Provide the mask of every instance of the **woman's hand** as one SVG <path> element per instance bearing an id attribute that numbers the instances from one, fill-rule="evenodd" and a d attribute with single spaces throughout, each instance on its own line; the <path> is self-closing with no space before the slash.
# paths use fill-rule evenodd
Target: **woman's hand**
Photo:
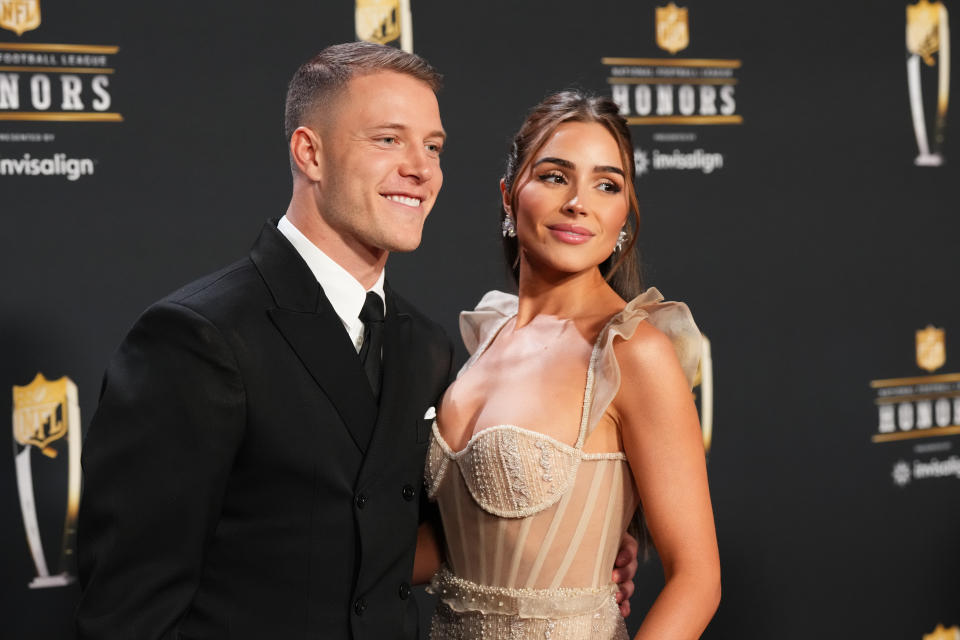
<path id="1" fill-rule="evenodd" d="M 638 541 L 628 533 L 624 533 L 621 539 L 612 574 L 612 579 L 618 586 L 618 591 L 616 595 L 616 600 L 619 606 L 621 614 L 625 619 L 630 613 L 630 604 L 629 600 L 633 594 L 635 587 L 633 582 L 638 566 Z"/>

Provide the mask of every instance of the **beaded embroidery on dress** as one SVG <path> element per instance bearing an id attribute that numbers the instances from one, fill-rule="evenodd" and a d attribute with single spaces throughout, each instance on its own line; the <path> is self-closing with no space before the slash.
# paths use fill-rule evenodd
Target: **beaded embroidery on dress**
<path id="1" fill-rule="evenodd" d="M 487 427 L 473 436 L 462 451 L 454 452 L 443 439 L 435 420 L 425 470 L 425 481 L 429 498 L 438 502 L 446 534 L 448 564 L 435 575 L 428 590 L 440 597 L 430 631 L 431 640 L 465 639 L 514 640 L 542 639 L 557 640 L 626 640 L 626 628 L 615 600 L 616 586 L 609 580 L 620 539 L 638 505 L 630 470 L 623 452 L 587 453 L 581 448 L 619 390 L 620 374 L 613 348 L 614 337 L 631 338 L 640 322 L 649 321 L 672 340 L 687 379 L 692 382 L 698 364 L 701 337 L 685 304 L 664 301 L 658 290 L 650 288 L 613 317 L 599 335 L 590 356 L 578 440 L 573 446 L 515 424 Z M 507 321 L 517 313 L 517 297 L 493 290 L 484 296 L 474 311 L 461 313 L 461 333 L 471 355 L 461 374 L 481 356 Z"/>

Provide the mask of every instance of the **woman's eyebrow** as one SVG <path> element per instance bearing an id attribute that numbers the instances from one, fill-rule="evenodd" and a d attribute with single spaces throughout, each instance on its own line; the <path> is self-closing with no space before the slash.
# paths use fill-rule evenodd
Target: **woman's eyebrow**
<path id="1" fill-rule="evenodd" d="M 569 169 L 575 169 L 576 165 L 568 160 L 552 157 L 545 157 L 535 162 L 533 166 L 535 167 L 544 163 L 551 163 Z M 606 165 L 598 165 L 593 168 L 594 172 L 599 173 L 615 173 L 625 177 L 625 172 L 618 167 Z"/>

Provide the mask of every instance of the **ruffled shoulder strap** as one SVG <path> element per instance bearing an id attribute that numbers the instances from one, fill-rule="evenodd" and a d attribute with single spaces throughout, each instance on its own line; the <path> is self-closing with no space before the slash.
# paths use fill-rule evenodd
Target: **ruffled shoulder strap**
<path id="1" fill-rule="evenodd" d="M 518 308 L 518 296 L 495 290 L 486 293 L 481 299 L 473 311 L 464 311 L 460 313 L 459 323 L 463 342 L 468 352 L 473 356 L 486 349 L 492 339 L 507 320 L 517 314 Z"/>
<path id="2" fill-rule="evenodd" d="M 591 433 L 620 389 L 621 377 L 613 346 L 614 340 L 618 336 L 628 341 L 642 321 L 647 321 L 668 336 L 675 349 L 682 369 L 691 387 L 695 378 L 700 359 L 703 339 L 686 304 L 681 302 L 663 301 L 663 297 L 656 288 L 651 287 L 635 298 L 619 313 L 613 317 L 598 339 L 597 349 L 591 363 L 593 370 L 592 380 L 593 386 L 589 399 L 590 407 L 584 437 Z"/>

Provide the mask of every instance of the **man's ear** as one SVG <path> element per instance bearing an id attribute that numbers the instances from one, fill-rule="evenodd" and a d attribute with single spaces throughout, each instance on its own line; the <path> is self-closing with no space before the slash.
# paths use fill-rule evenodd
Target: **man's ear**
<path id="1" fill-rule="evenodd" d="M 507 215 L 512 215 L 511 208 L 510 197 L 508 192 L 506 188 L 505 179 L 501 178 L 499 185 L 500 187 L 503 208 Z"/>
<path id="2" fill-rule="evenodd" d="M 321 182 L 323 165 L 322 156 L 322 143 L 320 138 L 311 128 L 300 126 L 292 133 L 289 143 L 289 150 L 292 161 L 302 175 L 312 182 Z"/>

